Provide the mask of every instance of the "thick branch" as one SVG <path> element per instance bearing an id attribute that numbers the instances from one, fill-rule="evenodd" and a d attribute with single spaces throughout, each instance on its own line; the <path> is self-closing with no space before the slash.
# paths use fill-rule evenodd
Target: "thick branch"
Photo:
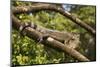
<path id="1" fill-rule="evenodd" d="M 96 34 L 96 31 L 91 27 L 84 22 L 78 18 L 74 16 L 70 13 L 66 11 L 66 13 L 63 9 L 51 4 L 52 5 L 48 4 L 44 4 L 42 5 L 30 6 L 26 6 L 22 7 L 24 6 L 20 7 L 22 6 L 18 7 L 12 7 L 13 14 L 14 13 L 22 13 L 29 12 L 33 12 L 39 10 L 37 11 L 44 10 L 49 10 L 53 11 L 58 12 L 71 20 L 77 24 L 84 28 L 88 31 L 94 35 Z"/>
<path id="2" fill-rule="evenodd" d="M 41 42 L 43 43 L 43 44 L 47 46 L 49 45 L 50 46 L 54 48 L 57 48 L 61 50 L 75 58 L 80 61 L 89 61 L 89 59 L 88 59 L 80 53 L 74 49 L 70 48 L 66 46 L 60 42 L 56 40 L 52 39 L 54 38 L 49 37 Z M 29 27 L 25 29 L 26 36 L 27 36 L 37 41 L 38 39 L 38 37 L 39 39 L 42 35 L 43 34 L 37 31 L 32 28 Z M 20 20 L 18 20 L 13 14 L 12 16 L 12 24 L 14 28 L 18 30 L 19 28 L 22 24 L 21 24 Z"/>

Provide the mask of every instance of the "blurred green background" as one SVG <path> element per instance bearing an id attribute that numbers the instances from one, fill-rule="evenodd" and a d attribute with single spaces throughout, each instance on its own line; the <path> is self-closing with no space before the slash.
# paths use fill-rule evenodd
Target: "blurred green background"
<path id="1" fill-rule="evenodd" d="M 12 41 L 12 60 L 11 60 L 13 65 L 24 65 L 41 64 L 47 64 L 58 63 L 73 62 L 77 62 L 79 61 L 69 56 L 69 54 L 66 58 L 63 52 L 62 52 L 49 47 L 45 47 L 43 44 L 39 44 L 33 40 L 27 37 L 28 36 L 22 37 L 18 31 L 12 28 L 12 33 L 11 37 Z M 77 50 L 81 53 L 87 57 L 92 61 L 95 61 L 96 59 L 96 47 L 95 38 L 93 37 L 84 29 L 67 18 L 60 14 L 56 12 L 47 10 L 43 10 L 45 11 L 40 11 L 31 13 L 27 13 L 17 14 L 16 17 L 20 19 L 23 22 L 30 22 L 30 21 L 47 28 L 55 30 L 64 31 L 75 32 L 80 34 L 80 39 L 81 43 L 78 49 Z M 63 7 L 65 11 L 68 11 L 85 22 L 93 28 L 95 29 L 96 27 L 96 8 L 95 6 L 87 5 L 78 5 L 62 4 L 55 4 L 55 5 Z M 11 7 L 12 6 L 27 6 L 35 4 L 34 2 L 30 2 L 12 1 Z"/>

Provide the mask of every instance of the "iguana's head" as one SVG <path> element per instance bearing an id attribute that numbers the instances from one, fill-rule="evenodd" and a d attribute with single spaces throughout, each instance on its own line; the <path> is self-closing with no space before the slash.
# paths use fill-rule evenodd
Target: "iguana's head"
<path id="1" fill-rule="evenodd" d="M 77 48 L 79 46 L 80 42 L 80 34 L 76 33 L 71 34 L 73 35 L 69 42 L 69 47 L 73 48 Z"/>
<path id="2" fill-rule="evenodd" d="M 72 33 L 73 36 L 72 37 L 73 40 L 79 40 L 80 38 L 80 34 L 78 33 Z"/>

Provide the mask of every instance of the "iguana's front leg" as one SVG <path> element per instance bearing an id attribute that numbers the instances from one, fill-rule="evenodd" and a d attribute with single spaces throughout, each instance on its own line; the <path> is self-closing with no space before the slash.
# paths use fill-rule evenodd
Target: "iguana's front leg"
<path id="1" fill-rule="evenodd" d="M 29 22 L 28 23 L 24 23 L 24 24 L 20 26 L 20 34 L 23 36 L 27 35 L 26 34 L 24 31 L 25 29 L 29 27 L 36 30 L 36 31 L 40 31 L 39 32 L 43 30 L 38 29 L 37 25 L 33 23 Z M 47 39 L 48 36 L 49 38 L 49 34 L 47 33 L 44 34 L 37 39 L 39 44 L 41 42 L 45 39 Z"/>

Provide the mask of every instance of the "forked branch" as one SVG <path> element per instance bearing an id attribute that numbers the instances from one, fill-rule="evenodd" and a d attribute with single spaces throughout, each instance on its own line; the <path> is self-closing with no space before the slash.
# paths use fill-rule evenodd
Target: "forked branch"
<path id="1" fill-rule="evenodd" d="M 74 49 L 70 48 L 62 43 L 50 37 L 48 37 L 48 38 L 42 41 L 43 42 L 40 42 L 46 46 L 50 46 L 54 48 L 56 48 L 70 55 L 80 61 L 90 61 L 90 60 L 80 53 Z M 29 27 L 25 29 L 26 36 L 27 36 L 35 40 L 35 41 L 39 40 L 37 39 L 40 38 L 43 34 L 36 30 L 32 28 Z M 15 29 L 19 30 L 20 26 L 22 25 L 20 20 L 18 19 L 13 15 L 12 16 L 12 25 Z"/>

